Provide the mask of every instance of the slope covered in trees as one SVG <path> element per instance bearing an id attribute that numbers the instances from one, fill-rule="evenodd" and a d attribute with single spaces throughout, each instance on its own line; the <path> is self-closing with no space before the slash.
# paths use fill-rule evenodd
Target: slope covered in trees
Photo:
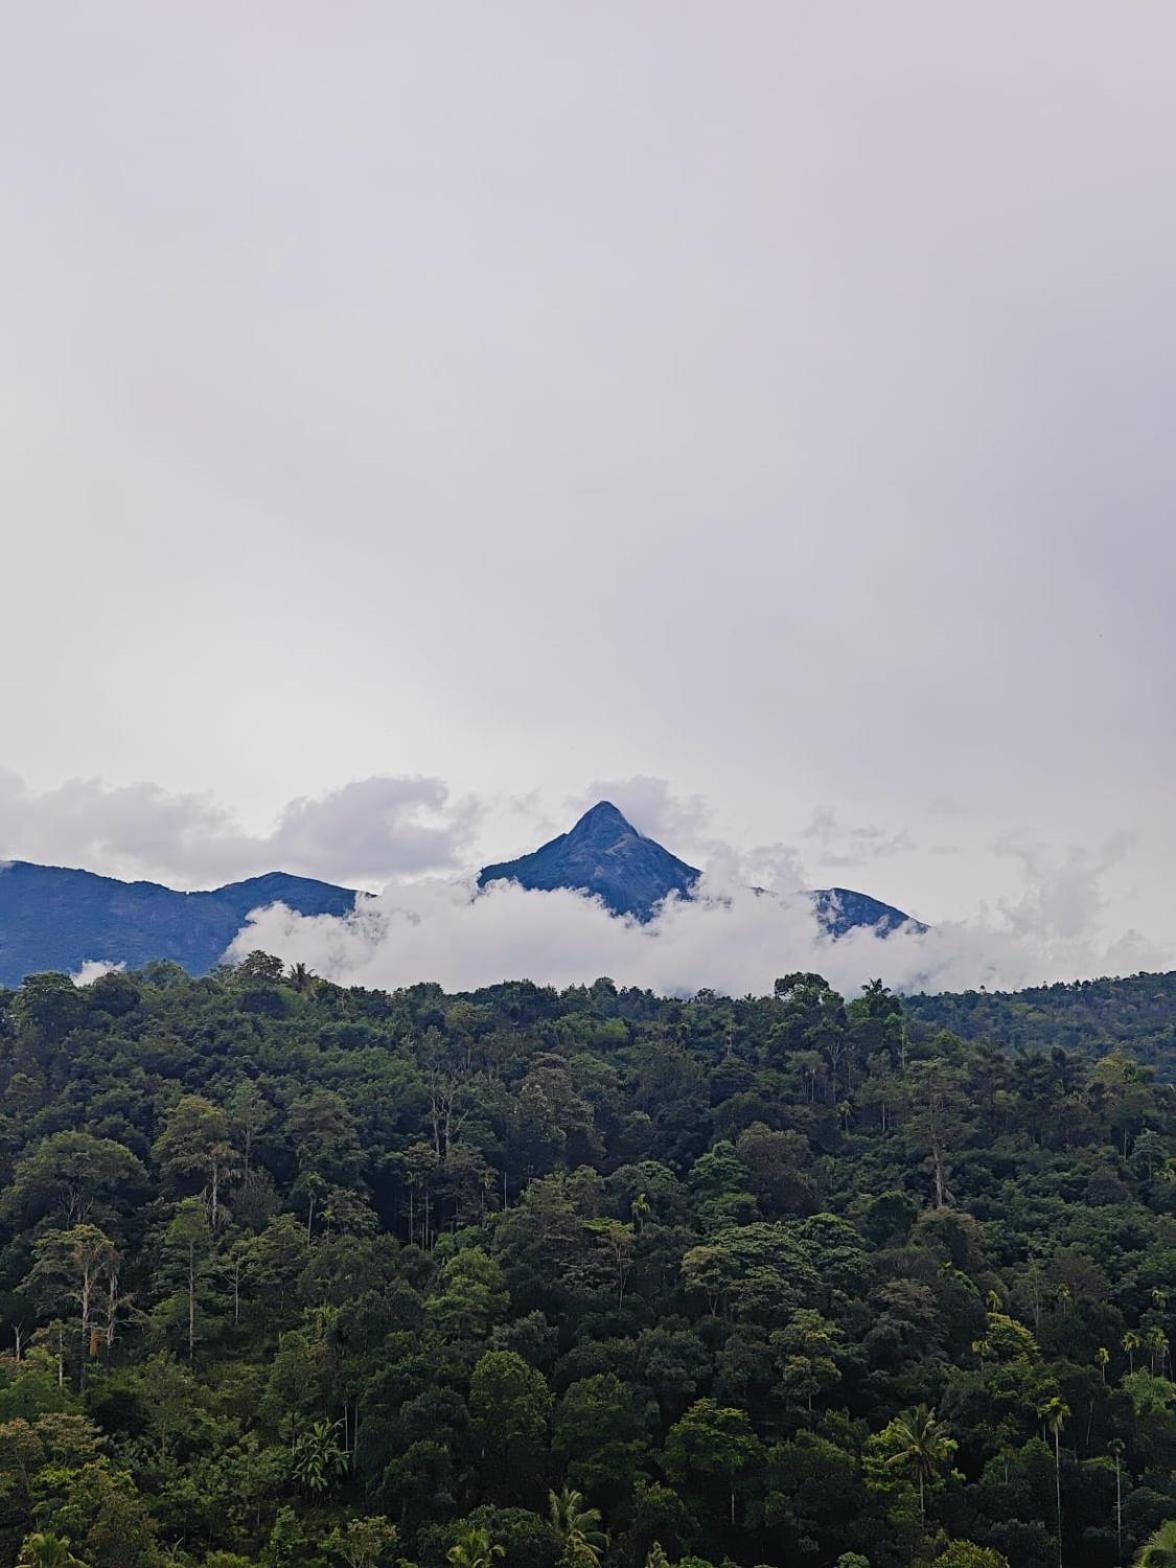
<path id="1" fill-rule="evenodd" d="M 880 985 L 846 1004 L 813 975 L 788 976 L 769 999 L 670 1001 L 600 983 L 559 993 L 517 983 L 458 998 L 427 985 L 392 994 L 342 989 L 258 955 L 235 971 L 192 980 L 169 964 L 75 989 L 63 976 L 37 976 L 0 997 L 0 1565 L 78 1561 L 92 1568 L 421 1565 L 425 1568 L 664 1568 L 669 1563 L 871 1568 L 1101 1568 L 1125 1561 L 1176 1513 L 1176 1393 L 1169 1350 L 1176 1307 L 1176 1116 L 1171 1089 L 1119 1051 L 1091 1063 L 1075 1048 L 1015 1055 L 912 1022 Z"/>
<path id="2" fill-rule="evenodd" d="M 1090 1056 L 1099 1056 L 1123 1046 L 1136 1061 L 1155 1066 L 1160 1077 L 1176 1079 L 1176 973 L 1167 972 L 1061 983 L 1011 993 L 979 991 L 912 996 L 905 1003 L 909 1016 L 930 1028 L 948 1029 L 968 1040 L 984 1039 L 1011 1049 L 1026 1048 L 1040 1051 L 1058 1047 Z"/>

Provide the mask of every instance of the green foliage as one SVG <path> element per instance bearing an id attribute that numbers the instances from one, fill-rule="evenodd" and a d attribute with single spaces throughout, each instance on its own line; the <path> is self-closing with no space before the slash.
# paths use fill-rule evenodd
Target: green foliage
<path id="1" fill-rule="evenodd" d="M 771 998 L 669 1000 L 600 983 L 563 992 L 512 983 L 456 999 L 427 984 L 388 994 L 341 988 L 261 956 L 197 982 L 160 965 L 81 992 L 57 976 L 34 977 L 0 1009 L 0 1565 L 59 1560 L 97 1568 L 611 1568 L 909 1568 L 1054 1568 L 1108 1568 L 1139 1553 L 1176 1513 L 1175 1112 L 1172 1089 L 1110 1041 L 1131 987 L 1064 996 L 1053 1013 L 1040 999 L 917 1000 L 909 1009 L 877 984 L 847 1003 L 815 975 L 786 975 Z M 1009 1054 L 973 1024 L 1013 1019 L 1019 1032 Z M 1082 1008 L 1097 1004 L 1101 1038 L 1081 1033 Z M 1159 1038 L 1155 987 L 1143 1021 Z"/>

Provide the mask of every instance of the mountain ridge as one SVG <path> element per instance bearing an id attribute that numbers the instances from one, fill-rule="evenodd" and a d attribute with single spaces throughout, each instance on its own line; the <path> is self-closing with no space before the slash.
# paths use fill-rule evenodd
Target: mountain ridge
<path id="1" fill-rule="evenodd" d="M 89 961 L 122 964 L 132 970 L 154 960 L 172 960 L 197 976 L 216 967 L 252 910 L 281 902 L 300 915 L 345 915 L 355 907 L 354 889 L 280 871 L 270 872 L 207 890 L 186 893 L 149 880 L 124 881 L 85 870 L 15 860 L 0 864 L 0 985 L 16 985 L 29 973 L 52 970 L 75 974 Z M 668 896 L 691 897 L 702 873 L 633 826 L 611 801 L 599 801 L 568 830 L 526 855 L 482 867 L 477 878 L 480 889 L 502 879 L 542 892 L 567 889 L 598 896 L 613 915 L 648 923 Z M 833 938 L 863 926 L 888 934 L 911 919 L 899 909 L 851 889 L 835 888 L 810 892 L 819 919 Z M 913 929 L 927 929 L 912 919 Z"/>
<path id="2" fill-rule="evenodd" d="M 270 872 L 209 890 L 182 892 L 148 880 L 128 882 L 76 868 L 46 866 L 14 859 L 0 868 L 0 984 L 17 984 L 28 973 L 51 970 L 74 974 L 88 961 L 123 963 L 130 969 L 154 960 L 173 960 L 195 975 L 208 971 L 217 963 L 252 909 L 282 901 L 303 914 L 344 914 L 354 906 L 355 891 L 283 872 Z"/>
<path id="3" fill-rule="evenodd" d="M 569 830 L 524 856 L 482 867 L 478 877 L 479 888 L 498 880 L 513 881 L 531 890 L 575 889 L 600 897 L 612 914 L 649 922 L 667 896 L 690 897 L 702 873 L 638 830 L 611 801 L 602 800 L 587 810 Z M 928 928 L 896 907 L 854 890 L 836 887 L 809 891 L 821 924 L 835 938 L 861 926 L 877 929 L 885 936 L 907 924 L 921 933 Z"/>

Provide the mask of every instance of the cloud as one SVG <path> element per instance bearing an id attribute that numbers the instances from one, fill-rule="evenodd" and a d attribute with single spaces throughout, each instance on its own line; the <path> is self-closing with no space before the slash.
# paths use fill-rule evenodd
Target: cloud
<path id="1" fill-rule="evenodd" d="M 0 855 L 56 864 L 77 865 L 122 877 L 147 877 L 196 886 L 276 869 L 348 881 L 374 881 L 451 869 L 461 864 L 480 811 L 472 797 L 453 801 L 447 786 L 437 778 L 378 776 L 352 782 L 316 797 L 301 797 L 285 805 L 270 832 L 249 833 L 207 795 L 169 792 L 154 784 L 111 785 L 98 778 L 74 779 L 42 792 L 30 790 L 16 773 L 0 770 Z"/>
<path id="2" fill-rule="evenodd" d="M 601 800 L 610 800 L 641 833 L 665 843 L 670 847 L 697 844 L 703 840 L 711 819 L 711 809 L 702 794 L 676 794 L 666 779 L 645 775 L 633 775 L 626 778 L 604 779 L 592 782 L 583 794 L 568 799 L 569 810 L 578 815 Z"/>
<path id="3" fill-rule="evenodd" d="M 125 963 L 91 959 L 84 961 L 78 971 L 71 973 L 70 978 L 76 987 L 87 987 L 107 973 L 123 971 Z"/>
<path id="4" fill-rule="evenodd" d="M 822 863 L 829 867 L 843 867 L 858 866 L 915 850 L 917 846 L 906 830 L 891 831 L 874 825 L 848 827 L 843 825 L 831 807 L 820 807 L 815 811 L 809 824 L 803 831 L 803 836 L 816 842 Z"/>
<path id="5" fill-rule="evenodd" d="M 318 871 L 322 875 L 362 880 L 395 874 L 409 875 L 454 865 L 460 851 L 467 846 L 481 811 L 473 797 L 451 803 L 447 786 L 437 778 L 376 777 L 347 784 L 317 799 L 301 798 L 286 806 L 267 848 L 284 863 Z"/>
<path id="6" fill-rule="evenodd" d="M 618 983 L 679 995 L 707 986 L 735 995 L 767 993 L 777 976 L 797 969 L 818 971 L 847 994 L 877 975 L 897 989 L 1013 988 L 1094 973 L 1130 973 L 1173 959 L 1134 935 L 1108 944 L 1097 930 L 1098 886 L 1106 857 L 1053 860 L 1039 853 L 1025 862 L 1027 879 L 1022 900 L 984 920 L 943 924 L 921 935 L 907 927 L 885 938 L 861 929 L 835 941 L 817 923 L 810 900 L 800 894 L 756 894 L 725 864 L 708 868 L 695 901 L 670 900 L 647 926 L 613 917 L 599 901 L 571 891 L 537 892 L 502 883 L 477 896 L 471 880 L 427 879 L 363 899 L 354 915 L 344 918 L 300 916 L 279 905 L 254 913 L 229 950 L 233 958 L 259 947 L 343 983 L 392 988 L 428 979 L 459 991 L 518 977 L 560 986 L 608 975 Z M 1081 917 L 1072 920 L 1065 912 L 1075 898 Z"/>

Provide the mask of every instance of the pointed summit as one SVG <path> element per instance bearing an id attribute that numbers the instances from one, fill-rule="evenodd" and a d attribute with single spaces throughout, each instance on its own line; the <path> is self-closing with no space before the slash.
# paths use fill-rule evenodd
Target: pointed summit
<path id="1" fill-rule="evenodd" d="M 702 873 L 638 831 L 612 802 L 602 799 L 585 812 L 570 830 L 531 853 L 511 861 L 489 865 L 479 871 L 479 887 L 501 880 L 512 881 L 532 891 L 577 890 L 598 896 L 612 913 L 646 922 L 653 918 L 659 904 L 672 893 L 688 899 Z M 836 938 L 857 927 L 869 927 L 884 936 L 907 925 L 918 932 L 928 929 L 899 910 L 862 893 L 840 888 L 814 890 L 809 894 L 823 929 Z"/>
<path id="2" fill-rule="evenodd" d="M 648 921 L 658 904 L 672 892 L 687 896 L 701 873 L 637 831 L 612 802 L 600 801 L 583 814 L 571 830 L 519 859 L 484 867 L 479 874 L 480 887 L 497 880 L 514 881 L 525 888 L 537 890 L 573 889 L 599 896 L 612 913 Z"/>
<path id="3" fill-rule="evenodd" d="M 642 837 L 639 833 L 612 802 L 600 801 L 587 810 L 564 837 L 568 841 L 591 839 L 596 840 L 627 835 Z"/>

